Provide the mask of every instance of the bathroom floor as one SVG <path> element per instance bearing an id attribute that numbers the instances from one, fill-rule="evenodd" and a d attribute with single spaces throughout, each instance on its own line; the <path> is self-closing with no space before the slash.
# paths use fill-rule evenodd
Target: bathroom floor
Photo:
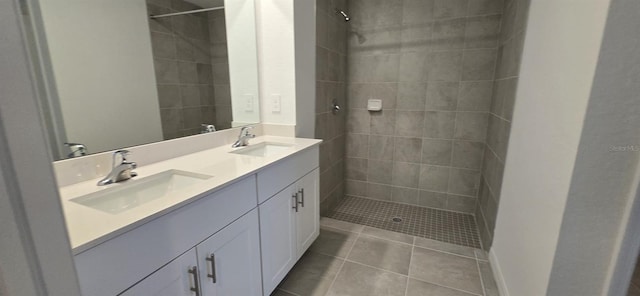
<path id="1" fill-rule="evenodd" d="M 481 248 L 478 230 L 474 217 L 468 214 L 395 203 L 355 197 L 346 196 L 329 216 L 331 218 L 344 221 L 383 229 L 454 244 L 476 248 Z"/>
<path id="2" fill-rule="evenodd" d="M 499 295 L 485 252 L 479 249 L 442 242 L 434 240 L 323 217 L 321 221 L 320 236 L 298 262 L 272 295 L 277 296 L 320 296 L 324 295 L 365 296 L 387 295 L 392 296 L 416 296 L 420 295 L 441 296 L 468 296 L 472 295 L 491 296 Z"/>

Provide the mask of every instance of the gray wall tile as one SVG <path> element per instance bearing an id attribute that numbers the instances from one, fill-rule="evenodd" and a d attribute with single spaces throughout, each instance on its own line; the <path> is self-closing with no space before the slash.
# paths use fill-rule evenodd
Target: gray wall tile
<path id="1" fill-rule="evenodd" d="M 451 173 L 448 192 L 455 194 L 471 196 L 476 196 L 479 186 L 480 172 L 475 170 L 452 168 Z"/>
<path id="2" fill-rule="evenodd" d="M 368 167 L 367 180 L 371 182 L 383 184 L 391 184 L 392 171 L 393 165 L 393 161 L 379 160 L 369 160 Z"/>
<path id="3" fill-rule="evenodd" d="M 452 140 L 430 139 L 423 139 L 422 146 L 422 157 L 421 162 L 425 164 L 442 165 L 448 166 L 451 164 L 452 152 Z"/>
<path id="4" fill-rule="evenodd" d="M 462 74 L 462 80 L 493 80 L 496 60 L 496 49 L 479 49 L 477 50 L 467 50 L 464 52 L 464 56 Z"/>
<path id="5" fill-rule="evenodd" d="M 369 134 L 354 134 L 348 133 L 346 137 L 346 156 L 364 158 L 369 158 Z M 332 120 L 330 117 L 328 120 Z"/>
<path id="6" fill-rule="evenodd" d="M 449 167 L 426 165 L 422 165 L 420 171 L 419 188 L 425 190 L 431 191 L 446 192 L 448 188 L 450 169 Z"/>
<path id="7" fill-rule="evenodd" d="M 427 83 L 421 82 L 404 82 L 398 84 L 397 106 L 395 107 L 399 110 L 404 110 L 421 111 L 425 109 L 425 96 L 427 92 Z"/>
<path id="8" fill-rule="evenodd" d="M 414 188 L 418 188 L 419 179 L 420 165 L 419 164 L 400 162 L 393 162 L 392 173 L 392 184 L 398 186 Z"/>
<path id="9" fill-rule="evenodd" d="M 459 81 L 462 69 L 462 51 L 437 51 L 428 53 L 428 61 L 429 65 L 428 74 L 428 80 L 433 81 Z"/>
<path id="10" fill-rule="evenodd" d="M 386 160 L 392 160 L 394 151 L 394 137 L 390 136 L 382 136 L 371 135 L 369 138 L 369 159 Z"/>
<path id="11" fill-rule="evenodd" d="M 346 128 L 348 132 L 355 133 L 369 133 L 370 129 L 370 120 L 369 111 L 362 109 L 353 109 L 349 111 L 347 117 L 347 123 Z"/>
<path id="12" fill-rule="evenodd" d="M 429 111 L 425 112 L 425 116 L 424 137 L 433 138 L 444 138 L 449 139 L 453 138 L 454 133 L 455 117 L 455 112 Z"/>
<path id="13" fill-rule="evenodd" d="M 392 194 L 392 198 L 391 200 L 395 202 L 408 204 L 417 205 L 419 196 L 420 193 L 418 189 L 410 188 L 398 187 L 394 187 L 393 190 Z"/>
<path id="14" fill-rule="evenodd" d="M 441 50 L 461 49 L 465 47 L 465 34 L 466 18 L 453 19 L 439 20 L 434 22 L 432 35 L 431 39 L 432 43 L 432 49 Z"/>
<path id="15" fill-rule="evenodd" d="M 462 111 L 483 111 L 487 112 L 490 110 L 493 87 L 493 81 L 466 81 L 460 83 L 460 93 L 458 99 L 457 110 Z"/>
<path id="16" fill-rule="evenodd" d="M 485 140 L 488 122 L 488 117 L 486 113 L 478 112 L 461 112 L 457 114 L 456 119 L 455 133 L 454 136 L 457 139 L 462 139 L 476 141 L 483 141 Z"/>
<path id="17" fill-rule="evenodd" d="M 418 138 L 412 138 L 396 137 L 394 145 L 394 155 L 393 160 L 396 161 L 407 162 L 411 162 L 415 163 L 420 162 L 422 146 L 422 139 Z"/>
<path id="18" fill-rule="evenodd" d="M 417 111 L 397 111 L 396 114 L 395 131 L 395 135 L 402 136 L 422 136 L 423 132 L 425 112 Z"/>
<path id="19" fill-rule="evenodd" d="M 499 38 L 501 15 L 497 14 L 498 15 L 492 15 L 472 17 L 467 18 L 467 24 L 464 38 L 465 40 L 465 48 L 495 48 Z"/>
<path id="20" fill-rule="evenodd" d="M 456 17 L 465 16 L 467 12 L 468 2 L 470 0 L 435 0 L 434 7 L 434 18 L 449 18 Z"/>
<path id="21" fill-rule="evenodd" d="M 459 84 L 458 82 L 429 82 L 427 86 L 426 95 L 426 110 L 445 110 L 449 111 L 456 110 L 457 102 L 458 100 Z"/>
<path id="22" fill-rule="evenodd" d="M 446 208 L 447 198 L 447 193 L 436 192 L 421 190 L 418 199 L 418 205 L 426 207 L 437 208 L 443 209 Z"/>
<path id="23" fill-rule="evenodd" d="M 482 160 L 484 149 L 485 144 L 481 142 L 461 141 L 454 141 L 453 146 L 453 152 L 452 165 L 453 167 L 473 169 L 481 169 Z"/>
<path id="24" fill-rule="evenodd" d="M 474 0 L 469 2 L 468 11 L 468 15 L 484 15 L 498 13 L 502 13 L 503 0 Z"/>
<path id="25" fill-rule="evenodd" d="M 368 164 L 368 160 L 363 158 L 353 158 L 347 157 L 345 162 L 346 168 L 346 177 L 351 180 L 357 180 L 366 181 L 367 179 Z"/>
<path id="26" fill-rule="evenodd" d="M 393 135 L 395 130 L 396 122 L 396 114 L 394 110 L 384 110 L 380 112 L 373 112 L 371 115 L 370 128 L 371 134 L 382 135 Z"/>
<path id="27" fill-rule="evenodd" d="M 402 24 L 421 24 L 426 23 L 432 21 L 433 17 L 434 7 L 434 0 L 403 0 L 403 9 Z"/>

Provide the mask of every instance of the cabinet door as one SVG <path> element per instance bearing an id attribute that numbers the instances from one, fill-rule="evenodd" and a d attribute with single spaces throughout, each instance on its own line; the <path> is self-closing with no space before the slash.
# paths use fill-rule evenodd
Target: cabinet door
<path id="1" fill-rule="evenodd" d="M 196 247 L 199 260 L 201 285 L 204 296 L 248 295 L 246 296 L 262 295 L 262 291 L 260 267 L 260 246 L 259 225 L 257 209 L 254 209 L 203 242 Z"/>
<path id="2" fill-rule="evenodd" d="M 319 234 L 319 176 L 318 169 L 316 169 L 306 175 L 297 182 L 298 193 L 299 211 L 296 216 L 297 242 L 297 250 L 298 258 L 302 256 L 303 254 L 315 240 Z"/>
<path id="3" fill-rule="evenodd" d="M 264 295 L 270 295 L 275 288 L 293 266 L 297 259 L 297 254 L 295 232 L 295 225 L 296 213 L 293 207 L 295 204 L 295 187 L 290 186 L 280 192 L 259 206 L 262 259 L 262 265 L 263 287 Z"/>
<path id="4" fill-rule="evenodd" d="M 138 296 L 142 295 L 157 296 L 195 296 L 199 294 L 191 290 L 192 288 L 197 289 L 197 272 L 198 274 L 196 252 L 195 248 L 183 254 L 127 290 L 119 295 L 124 296 Z"/>

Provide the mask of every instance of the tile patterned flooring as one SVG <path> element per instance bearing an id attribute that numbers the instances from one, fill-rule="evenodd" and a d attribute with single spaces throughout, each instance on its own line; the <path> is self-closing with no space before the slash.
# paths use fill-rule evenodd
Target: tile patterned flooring
<path id="1" fill-rule="evenodd" d="M 415 206 L 356 197 L 346 196 L 343 200 L 329 216 L 331 218 L 344 221 L 388 230 L 454 244 L 476 248 L 481 248 L 477 225 L 473 216 L 468 214 Z M 392 222 L 393 217 L 402 217 L 402 222 Z"/>
<path id="2" fill-rule="evenodd" d="M 447 243 L 323 217 L 321 221 L 320 236 L 280 284 L 271 296 L 417 296 L 421 295 L 438 296 L 499 296 L 485 252 L 479 249 Z"/>

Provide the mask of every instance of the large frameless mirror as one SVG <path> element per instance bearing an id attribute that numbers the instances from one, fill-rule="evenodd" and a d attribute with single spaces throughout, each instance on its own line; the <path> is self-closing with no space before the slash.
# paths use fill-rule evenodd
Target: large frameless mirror
<path id="1" fill-rule="evenodd" d="M 255 10 L 253 0 L 35 0 L 31 3 L 38 8 L 40 17 L 35 20 L 35 33 L 34 49 L 40 53 L 44 62 L 48 94 L 43 102 L 43 117 L 47 125 L 53 155 L 56 160 L 235 127 L 259 122 L 258 76 L 255 27 Z"/>

